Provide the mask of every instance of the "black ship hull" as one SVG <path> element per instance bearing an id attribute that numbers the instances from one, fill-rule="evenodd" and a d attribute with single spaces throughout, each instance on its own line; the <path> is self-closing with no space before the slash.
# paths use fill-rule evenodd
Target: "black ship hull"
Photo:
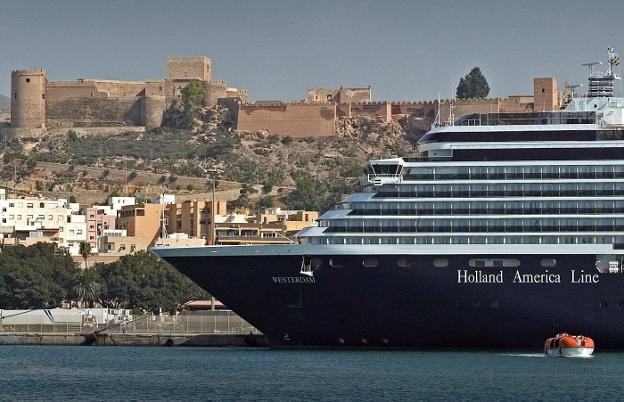
<path id="1" fill-rule="evenodd" d="M 427 348 L 540 348 L 546 338 L 561 331 L 593 337 L 599 348 L 624 348 L 624 274 L 599 273 L 595 268 L 596 255 L 550 255 L 557 267 L 543 268 L 541 255 L 443 255 L 448 266 L 433 266 L 440 255 L 340 255 L 340 262 L 330 263 L 331 255 L 315 255 L 316 261 L 321 261 L 311 276 L 300 274 L 303 255 L 189 256 L 161 255 L 166 261 L 236 312 L 266 335 L 272 347 Z M 469 260 L 478 257 L 516 259 L 521 263 L 516 267 L 469 268 Z M 373 258 L 377 266 L 365 267 L 362 261 Z M 409 267 L 399 266 L 401 258 L 410 262 Z"/>

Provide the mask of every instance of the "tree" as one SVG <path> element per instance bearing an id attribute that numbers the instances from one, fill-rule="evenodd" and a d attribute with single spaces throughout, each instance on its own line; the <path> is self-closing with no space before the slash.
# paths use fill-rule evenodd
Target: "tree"
<path id="1" fill-rule="evenodd" d="M 204 96 L 204 89 L 202 83 L 197 80 L 193 80 L 182 89 L 181 93 L 182 101 L 182 105 L 184 112 L 186 128 L 193 128 L 195 124 L 195 119 L 201 110 Z"/>
<path id="2" fill-rule="evenodd" d="M 89 268 L 88 267 L 88 258 L 91 252 L 91 246 L 88 242 L 82 241 L 80 244 L 79 248 L 79 252 L 85 261 L 85 269 Z"/>
<path id="3" fill-rule="evenodd" d="M 102 302 L 109 307 L 140 308 L 147 310 L 153 310 L 157 308 L 161 308 L 171 311 L 175 310 L 179 305 L 190 300 L 194 300 L 206 297 L 206 293 L 187 278 L 149 252 L 141 251 L 134 254 L 122 257 L 118 261 L 108 264 L 98 264 L 94 267 L 102 281 L 104 288 L 102 294 Z"/>
<path id="4" fill-rule="evenodd" d="M 100 300 L 102 287 L 101 280 L 94 269 L 89 270 L 85 270 L 76 275 L 72 288 L 72 296 L 76 299 L 82 302 L 89 302 L 89 307 L 93 307 L 95 303 Z"/>
<path id="5" fill-rule="evenodd" d="M 485 77 L 483 75 L 479 67 L 474 67 L 465 77 L 461 78 L 455 94 L 460 99 L 473 98 L 485 98 L 489 93 L 490 88 Z"/>
<path id="6" fill-rule="evenodd" d="M 27 247 L 21 245 L 10 247 L 4 247 L 0 256 L 0 306 L 9 309 L 47 308 L 59 306 L 61 302 L 68 299 L 68 291 L 72 286 L 75 278 L 79 271 L 71 257 L 65 250 L 58 248 L 55 243 L 38 243 Z"/>
<path id="7" fill-rule="evenodd" d="M 70 195 L 69 198 L 69 203 L 76 203 L 77 201 L 76 202 L 76 197 L 74 195 Z"/>

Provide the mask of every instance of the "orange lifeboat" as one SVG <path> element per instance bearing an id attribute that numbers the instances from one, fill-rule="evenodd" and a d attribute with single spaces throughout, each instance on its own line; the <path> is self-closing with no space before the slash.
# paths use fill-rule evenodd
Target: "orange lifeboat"
<path id="1" fill-rule="evenodd" d="M 587 357 L 591 356 L 594 350 L 594 342 L 591 338 L 581 335 L 570 335 L 566 333 L 556 334 L 556 337 L 549 338 L 545 341 L 544 350 L 545 355 L 550 356 L 579 357 Z"/>

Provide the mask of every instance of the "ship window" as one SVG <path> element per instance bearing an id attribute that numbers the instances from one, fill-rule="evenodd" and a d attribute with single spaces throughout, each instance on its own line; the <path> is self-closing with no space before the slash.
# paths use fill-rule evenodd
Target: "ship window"
<path id="1" fill-rule="evenodd" d="M 363 266 L 369 268 L 373 268 L 378 266 L 378 260 L 373 258 L 365 258 L 362 263 Z"/>
<path id="2" fill-rule="evenodd" d="M 545 268 L 551 268 L 556 266 L 557 264 L 557 260 L 553 258 L 545 258 L 540 260 L 540 265 Z"/>
<path id="3" fill-rule="evenodd" d="M 449 263 L 448 259 L 444 258 L 437 258 L 433 260 L 433 266 L 437 268 L 443 268 L 448 267 Z"/>
<path id="4" fill-rule="evenodd" d="M 341 261 L 335 258 L 331 258 L 329 261 L 329 265 L 334 268 L 339 268 L 343 267 L 343 265 Z"/>
<path id="5" fill-rule="evenodd" d="M 600 307 L 602 308 L 606 308 L 608 304 L 607 305 L 607 301 L 604 301 L 604 300 L 600 302 Z"/>
<path id="6" fill-rule="evenodd" d="M 619 302 L 618 300 L 618 308 L 624 308 L 624 300 L 620 300 Z"/>
<path id="7" fill-rule="evenodd" d="M 414 264 L 414 260 L 411 258 L 406 257 L 402 257 L 397 260 L 397 265 L 402 268 L 408 268 L 413 266 Z"/>
<path id="8" fill-rule="evenodd" d="M 488 267 L 520 267 L 520 260 L 512 258 L 507 258 L 503 259 L 469 259 L 469 266 L 473 268 Z"/>
<path id="9" fill-rule="evenodd" d="M 500 306 L 500 302 L 498 300 L 494 300 L 490 302 L 490 307 L 493 308 L 498 308 Z"/>

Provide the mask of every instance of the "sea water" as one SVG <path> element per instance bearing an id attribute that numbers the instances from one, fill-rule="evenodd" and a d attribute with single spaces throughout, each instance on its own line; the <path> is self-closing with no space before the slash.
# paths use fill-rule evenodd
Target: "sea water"
<path id="1" fill-rule="evenodd" d="M 603 400 L 624 398 L 624 383 L 622 376 L 624 353 L 598 352 L 592 359 L 554 358 L 535 353 L 440 351 L 392 351 L 278 350 L 239 348 L 73 347 L 1 346 L 0 351 L 0 398 L 4 400 L 324 400 L 382 401 L 391 400 Z"/>

